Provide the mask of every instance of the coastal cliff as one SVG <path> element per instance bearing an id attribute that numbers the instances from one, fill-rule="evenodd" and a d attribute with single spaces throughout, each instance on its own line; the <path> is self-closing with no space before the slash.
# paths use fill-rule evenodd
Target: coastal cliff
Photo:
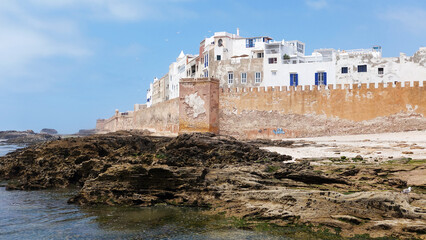
<path id="1" fill-rule="evenodd" d="M 404 180 L 391 176 L 397 171 L 410 171 L 379 165 L 362 167 L 350 166 L 313 166 L 309 161 L 291 162 L 292 157 L 260 149 L 259 146 L 272 145 L 292 146 L 292 142 L 282 142 L 260 141 L 242 142 L 230 137 L 207 134 L 184 134 L 174 138 L 148 136 L 137 132 L 118 132 L 110 134 L 65 139 L 42 143 L 18 150 L 0 158 L 0 180 L 8 180 L 7 190 L 29 190 L 78 186 L 81 190 L 68 202 L 84 205 L 93 205 L 98 204 L 151 206 L 163 203 L 182 206 L 207 206 L 212 213 L 223 213 L 243 219 L 266 221 L 280 225 L 299 223 L 321 225 L 340 231 L 343 236 L 368 233 L 372 236 L 393 236 L 401 238 L 423 237 L 426 232 L 426 196 L 421 192 L 406 194 L 399 193 L 407 185 Z"/>

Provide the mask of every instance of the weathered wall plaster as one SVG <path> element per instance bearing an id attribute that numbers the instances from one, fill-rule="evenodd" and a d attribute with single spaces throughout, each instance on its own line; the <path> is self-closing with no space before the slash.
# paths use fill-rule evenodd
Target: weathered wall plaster
<path id="1" fill-rule="evenodd" d="M 197 118 L 198 116 L 199 115 L 206 112 L 206 110 L 204 106 L 205 105 L 205 101 L 198 95 L 198 92 L 191 94 L 185 96 L 185 102 L 191 109 L 192 107 L 193 117 L 193 118 Z"/>
<path id="2" fill-rule="evenodd" d="M 219 84 L 218 80 L 207 78 L 201 78 L 199 79 L 182 79 L 180 83 L 180 98 L 179 111 L 179 133 L 192 132 L 212 132 L 216 133 L 219 131 L 218 124 L 218 120 Z"/>
<path id="3" fill-rule="evenodd" d="M 128 115 L 122 115 L 119 113 L 108 119 L 102 120 L 98 120 L 96 128 L 97 129 L 102 132 L 112 132 L 122 130 L 129 130 L 136 129 L 141 130 L 145 129 L 149 130 L 153 132 L 165 132 L 176 133 L 178 132 L 179 118 L 179 103 L 178 99 L 173 99 L 168 101 L 167 101 L 156 104 L 149 108 L 145 108 L 135 111 Z"/>
<path id="4" fill-rule="evenodd" d="M 180 84 L 181 90 L 179 98 L 156 104 L 151 107 L 124 114 L 118 112 L 110 119 L 97 121 L 97 128 L 104 131 L 111 131 L 137 129 L 148 129 L 152 131 L 177 133 L 194 132 L 211 132 L 229 135 L 242 139 L 263 138 L 279 139 L 289 137 L 298 137 L 388 132 L 415 130 L 426 130 L 426 101 L 425 82 L 406 83 L 404 88 L 401 83 L 391 84 L 367 84 L 316 86 L 239 88 L 219 88 L 219 81 L 208 78 L 199 79 L 183 79 Z"/>
<path id="5" fill-rule="evenodd" d="M 390 85 L 378 84 L 377 88 L 365 84 L 353 86 L 346 85 L 342 87 L 341 85 L 318 88 L 311 90 L 302 90 L 301 86 L 294 88 L 278 87 L 238 89 L 220 89 L 220 133 L 234 136 L 240 138 L 276 138 L 350 134 L 400 131 L 426 129 L 426 95 L 425 88 L 420 86 L 416 81 L 413 87 L 401 87 L 400 82 L 394 86 Z"/>

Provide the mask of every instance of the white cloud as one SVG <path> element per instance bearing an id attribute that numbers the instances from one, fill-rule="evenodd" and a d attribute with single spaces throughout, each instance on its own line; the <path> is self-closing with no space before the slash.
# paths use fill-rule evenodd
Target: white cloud
<path id="1" fill-rule="evenodd" d="M 29 89 L 37 91 L 50 85 L 51 79 L 47 80 L 47 76 L 40 79 L 32 84 L 30 82 L 35 76 L 40 75 L 43 70 L 39 68 L 41 61 L 58 57 L 77 58 L 85 57 L 91 55 L 90 48 L 87 46 L 86 41 L 81 35 L 77 24 L 73 21 L 62 17 L 46 16 L 32 9 L 33 6 L 23 2 L 3 0 L 0 12 L 0 89 L 13 90 L 20 89 L 24 86 L 38 85 Z"/>
<path id="2" fill-rule="evenodd" d="M 306 0 L 305 3 L 310 7 L 314 9 L 319 10 L 324 8 L 328 6 L 328 2 L 325 0 Z"/>
<path id="3" fill-rule="evenodd" d="M 18 0 L 0 0 L 0 89 L 4 90 L 11 89 L 18 89 L 25 84 L 26 86 L 37 85 L 37 88 L 29 88 L 39 90 L 50 87 L 56 80 L 52 73 L 59 74 L 55 70 L 57 59 L 65 59 L 78 61 L 94 54 L 94 40 L 86 36 L 83 31 L 87 23 L 111 21 L 126 23 L 148 20 L 165 21 L 178 18 L 189 18 L 197 15 L 187 10 L 183 7 L 189 0 Z M 135 44 L 123 50 L 122 54 L 129 55 L 131 51 L 140 51 L 144 48 Z M 34 85 L 30 83 L 32 78 Z"/>
<path id="4" fill-rule="evenodd" d="M 29 2 L 42 7 L 53 9 L 81 10 L 85 15 L 85 17 L 94 18 L 99 20 L 130 21 L 137 21 L 151 19 L 159 19 L 184 18 L 196 15 L 194 12 L 188 11 L 179 5 L 194 0 L 28 0 Z"/>
<path id="5" fill-rule="evenodd" d="M 397 24 L 401 26 L 406 30 L 417 35 L 424 35 L 426 31 L 426 10 L 419 8 L 403 7 L 398 8 L 391 8 L 384 12 L 379 14 L 379 18 L 389 21 L 393 24 Z"/>

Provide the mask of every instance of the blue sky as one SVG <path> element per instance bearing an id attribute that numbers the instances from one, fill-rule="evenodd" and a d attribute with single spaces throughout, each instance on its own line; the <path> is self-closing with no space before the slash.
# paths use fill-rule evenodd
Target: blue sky
<path id="1" fill-rule="evenodd" d="M 402 52 L 412 55 L 419 47 L 426 45 L 426 0 L 278 0 L 261 1 L 247 0 L 47 0 L 0 0 L 0 130 L 14 129 L 19 130 L 31 129 L 38 131 L 43 128 L 55 128 L 61 133 L 73 133 L 81 129 L 95 128 L 96 118 L 109 118 L 115 109 L 132 110 L 134 103 L 144 103 L 147 88 L 154 77 L 160 77 L 168 71 L 168 66 L 182 50 L 186 53 L 197 53 L 200 41 L 218 31 L 236 32 L 236 28 L 240 27 L 240 35 L 248 37 L 266 35 L 278 40 L 300 40 L 306 43 L 307 54 L 318 48 L 353 49 L 382 45 L 384 57 L 397 56 Z"/>

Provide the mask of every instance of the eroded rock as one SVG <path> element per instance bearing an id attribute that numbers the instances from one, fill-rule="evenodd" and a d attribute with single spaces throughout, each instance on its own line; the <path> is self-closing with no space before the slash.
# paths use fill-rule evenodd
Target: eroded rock
<path id="1" fill-rule="evenodd" d="M 86 205 L 100 204 L 149 206 L 161 203 L 196 206 L 213 206 L 212 211 L 224 212 L 233 216 L 262 219 L 281 224 L 292 222 L 321 224 L 332 227 L 342 228 L 342 234 L 369 233 L 373 228 L 379 236 L 405 234 L 412 236 L 420 235 L 426 225 L 426 214 L 421 206 L 424 201 L 424 195 L 420 194 L 408 196 L 397 191 L 376 191 L 367 185 L 358 185 L 357 180 L 362 178 L 388 188 L 404 186 L 404 181 L 396 179 L 383 179 L 376 174 L 385 170 L 367 169 L 343 169 L 338 173 L 326 173 L 320 170 L 315 170 L 308 161 L 300 162 L 286 163 L 291 157 L 259 149 L 259 145 L 241 142 L 229 137 L 210 134 L 186 134 L 173 138 L 148 136 L 135 132 L 120 132 L 118 133 L 66 139 L 45 143 L 19 150 L 0 159 L 0 179 L 13 180 L 8 183 L 8 189 L 38 189 L 76 185 L 81 187 L 79 193 L 68 202 Z M 322 189 L 356 189 L 355 193 L 345 194 L 332 190 Z"/>

